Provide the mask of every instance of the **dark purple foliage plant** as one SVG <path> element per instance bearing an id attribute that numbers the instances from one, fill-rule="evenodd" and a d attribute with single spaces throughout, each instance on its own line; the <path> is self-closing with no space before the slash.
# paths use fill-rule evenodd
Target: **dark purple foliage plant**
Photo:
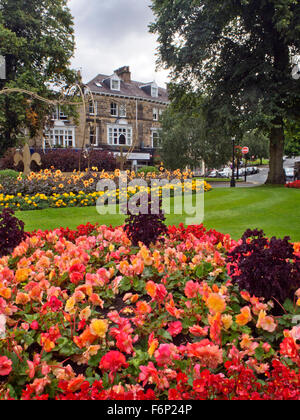
<path id="1" fill-rule="evenodd" d="M 48 169 L 52 167 L 56 170 L 60 170 L 63 172 L 71 172 L 79 170 L 79 159 L 81 152 L 80 150 L 66 148 L 66 149 L 61 148 L 61 149 L 48 150 L 45 154 L 42 149 L 36 149 L 35 151 L 40 154 L 42 165 L 38 166 L 34 161 L 31 165 L 31 170 L 37 172 L 41 170 Z M 116 160 L 112 153 L 106 150 L 97 150 L 95 149 L 90 151 L 89 156 L 82 155 L 81 160 L 81 171 L 85 171 L 89 167 L 97 167 L 99 171 L 103 170 L 108 171 L 113 171 L 117 168 Z M 14 158 L 15 150 L 11 149 L 0 159 L 0 169 L 13 169 L 17 171 L 23 171 L 23 163 L 20 163 L 16 168 L 14 164 Z"/>
<path id="2" fill-rule="evenodd" d="M 10 254 L 14 249 L 17 246 L 26 238 L 26 234 L 24 231 L 24 223 L 20 220 L 14 216 L 14 211 L 11 209 L 4 209 L 0 215 L 0 257 Z"/>
<path id="3" fill-rule="evenodd" d="M 245 290 L 257 297 L 264 297 L 266 301 L 273 300 L 277 312 L 280 308 L 287 298 L 294 299 L 294 293 L 300 286 L 300 258 L 295 255 L 293 244 L 289 242 L 290 238 L 286 237 L 278 240 L 275 236 L 270 239 L 266 238 L 264 232 L 256 229 L 257 230 L 247 230 L 242 237 L 242 243 L 236 247 L 233 251 L 228 254 L 229 272 L 233 282 L 239 286 L 240 290 Z"/>
<path id="4" fill-rule="evenodd" d="M 129 215 L 126 219 L 124 228 L 129 238 L 134 246 L 138 246 L 140 242 L 149 247 L 151 243 L 154 245 L 159 237 L 167 232 L 167 228 L 164 223 L 165 219 L 164 213 L 161 208 L 162 204 L 161 197 L 159 200 L 159 212 L 156 214 L 152 214 L 152 205 L 151 196 L 149 193 L 148 198 L 148 203 L 147 214 L 131 214 L 127 208 L 127 214 Z"/>

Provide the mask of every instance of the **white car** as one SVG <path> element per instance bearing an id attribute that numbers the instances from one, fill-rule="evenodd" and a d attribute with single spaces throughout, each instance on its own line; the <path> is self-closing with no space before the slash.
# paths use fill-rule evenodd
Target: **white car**
<path id="1" fill-rule="evenodd" d="M 229 168 L 224 168 L 223 170 L 219 172 L 219 174 L 223 179 L 223 177 L 226 178 L 230 178 L 232 174 L 232 170 Z"/>
<path id="2" fill-rule="evenodd" d="M 287 180 L 294 180 L 295 173 L 294 172 L 294 168 L 284 168 L 285 174 Z"/>

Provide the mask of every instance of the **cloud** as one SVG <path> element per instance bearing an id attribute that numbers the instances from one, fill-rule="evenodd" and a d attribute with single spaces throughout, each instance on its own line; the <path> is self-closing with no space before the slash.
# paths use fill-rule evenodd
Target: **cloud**
<path id="1" fill-rule="evenodd" d="M 72 63 L 73 67 L 82 69 L 83 79 L 87 82 L 99 73 L 112 74 L 114 70 L 124 65 L 130 66 L 133 80 L 142 81 L 151 81 L 155 79 L 162 88 L 168 80 L 168 72 L 164 70 L 156 71 L 156 52 L 157 44 L 155 35 L 149 33 L 148 26 L 154 19 L 150 6 L 150 0 L 91 0 L 87 1 L 81 0 L 69 0 L 69 6 L 74 17 L 75 27 L 76 53 Z"/>

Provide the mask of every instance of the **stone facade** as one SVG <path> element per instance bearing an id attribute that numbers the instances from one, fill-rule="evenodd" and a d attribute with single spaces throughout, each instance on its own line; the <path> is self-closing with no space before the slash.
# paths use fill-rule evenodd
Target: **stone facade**
<path id="1" fill-rule="evenodd" d="M 167 91 L 157 86 L 155 82 L 145 83 L 132 81 L 129 67 L 125 66 L 115 71 L 112 76 L 99 75 L 86 85 L 91 99 L 85 110 L 80 106 L 78 123 L 77 127 L 64 114 L 57 111 L 54 120 L 54 125 L 43 140 L 45 147 L 53 147 L 94 148 L 107 149 L 116 155 L 120 154 L 121 149 L 126 153 L 131 166 L 141 166 L 153 163 L 153 157 L 159 149 L 159 134 L 160 126 L 159 117 L 168 104 L 168 98 Z M 86 129 L 84 136 L 84 125 Z"/>

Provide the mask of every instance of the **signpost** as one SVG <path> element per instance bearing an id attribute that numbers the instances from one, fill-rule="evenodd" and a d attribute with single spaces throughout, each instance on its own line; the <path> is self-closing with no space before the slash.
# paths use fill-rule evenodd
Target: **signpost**
<path id="1" fill-rule="evenodd" d="M 247 160 L 246 156 L 249 152 L 249 148 L 247 147 L 243 147 L 242 149 L 242 153 L 245 157 L 245 175 L 244 173 L 245 178 L 245 182 L 247 182 Z"/>
<path id="2" fill-rule="evenodd" d="M 235 174 L 234 176 L 235 168 L 235 137 L 233 137 L 232 140 L 232 175 L 230 185 L 232 188 L 236 187 Z"/>

